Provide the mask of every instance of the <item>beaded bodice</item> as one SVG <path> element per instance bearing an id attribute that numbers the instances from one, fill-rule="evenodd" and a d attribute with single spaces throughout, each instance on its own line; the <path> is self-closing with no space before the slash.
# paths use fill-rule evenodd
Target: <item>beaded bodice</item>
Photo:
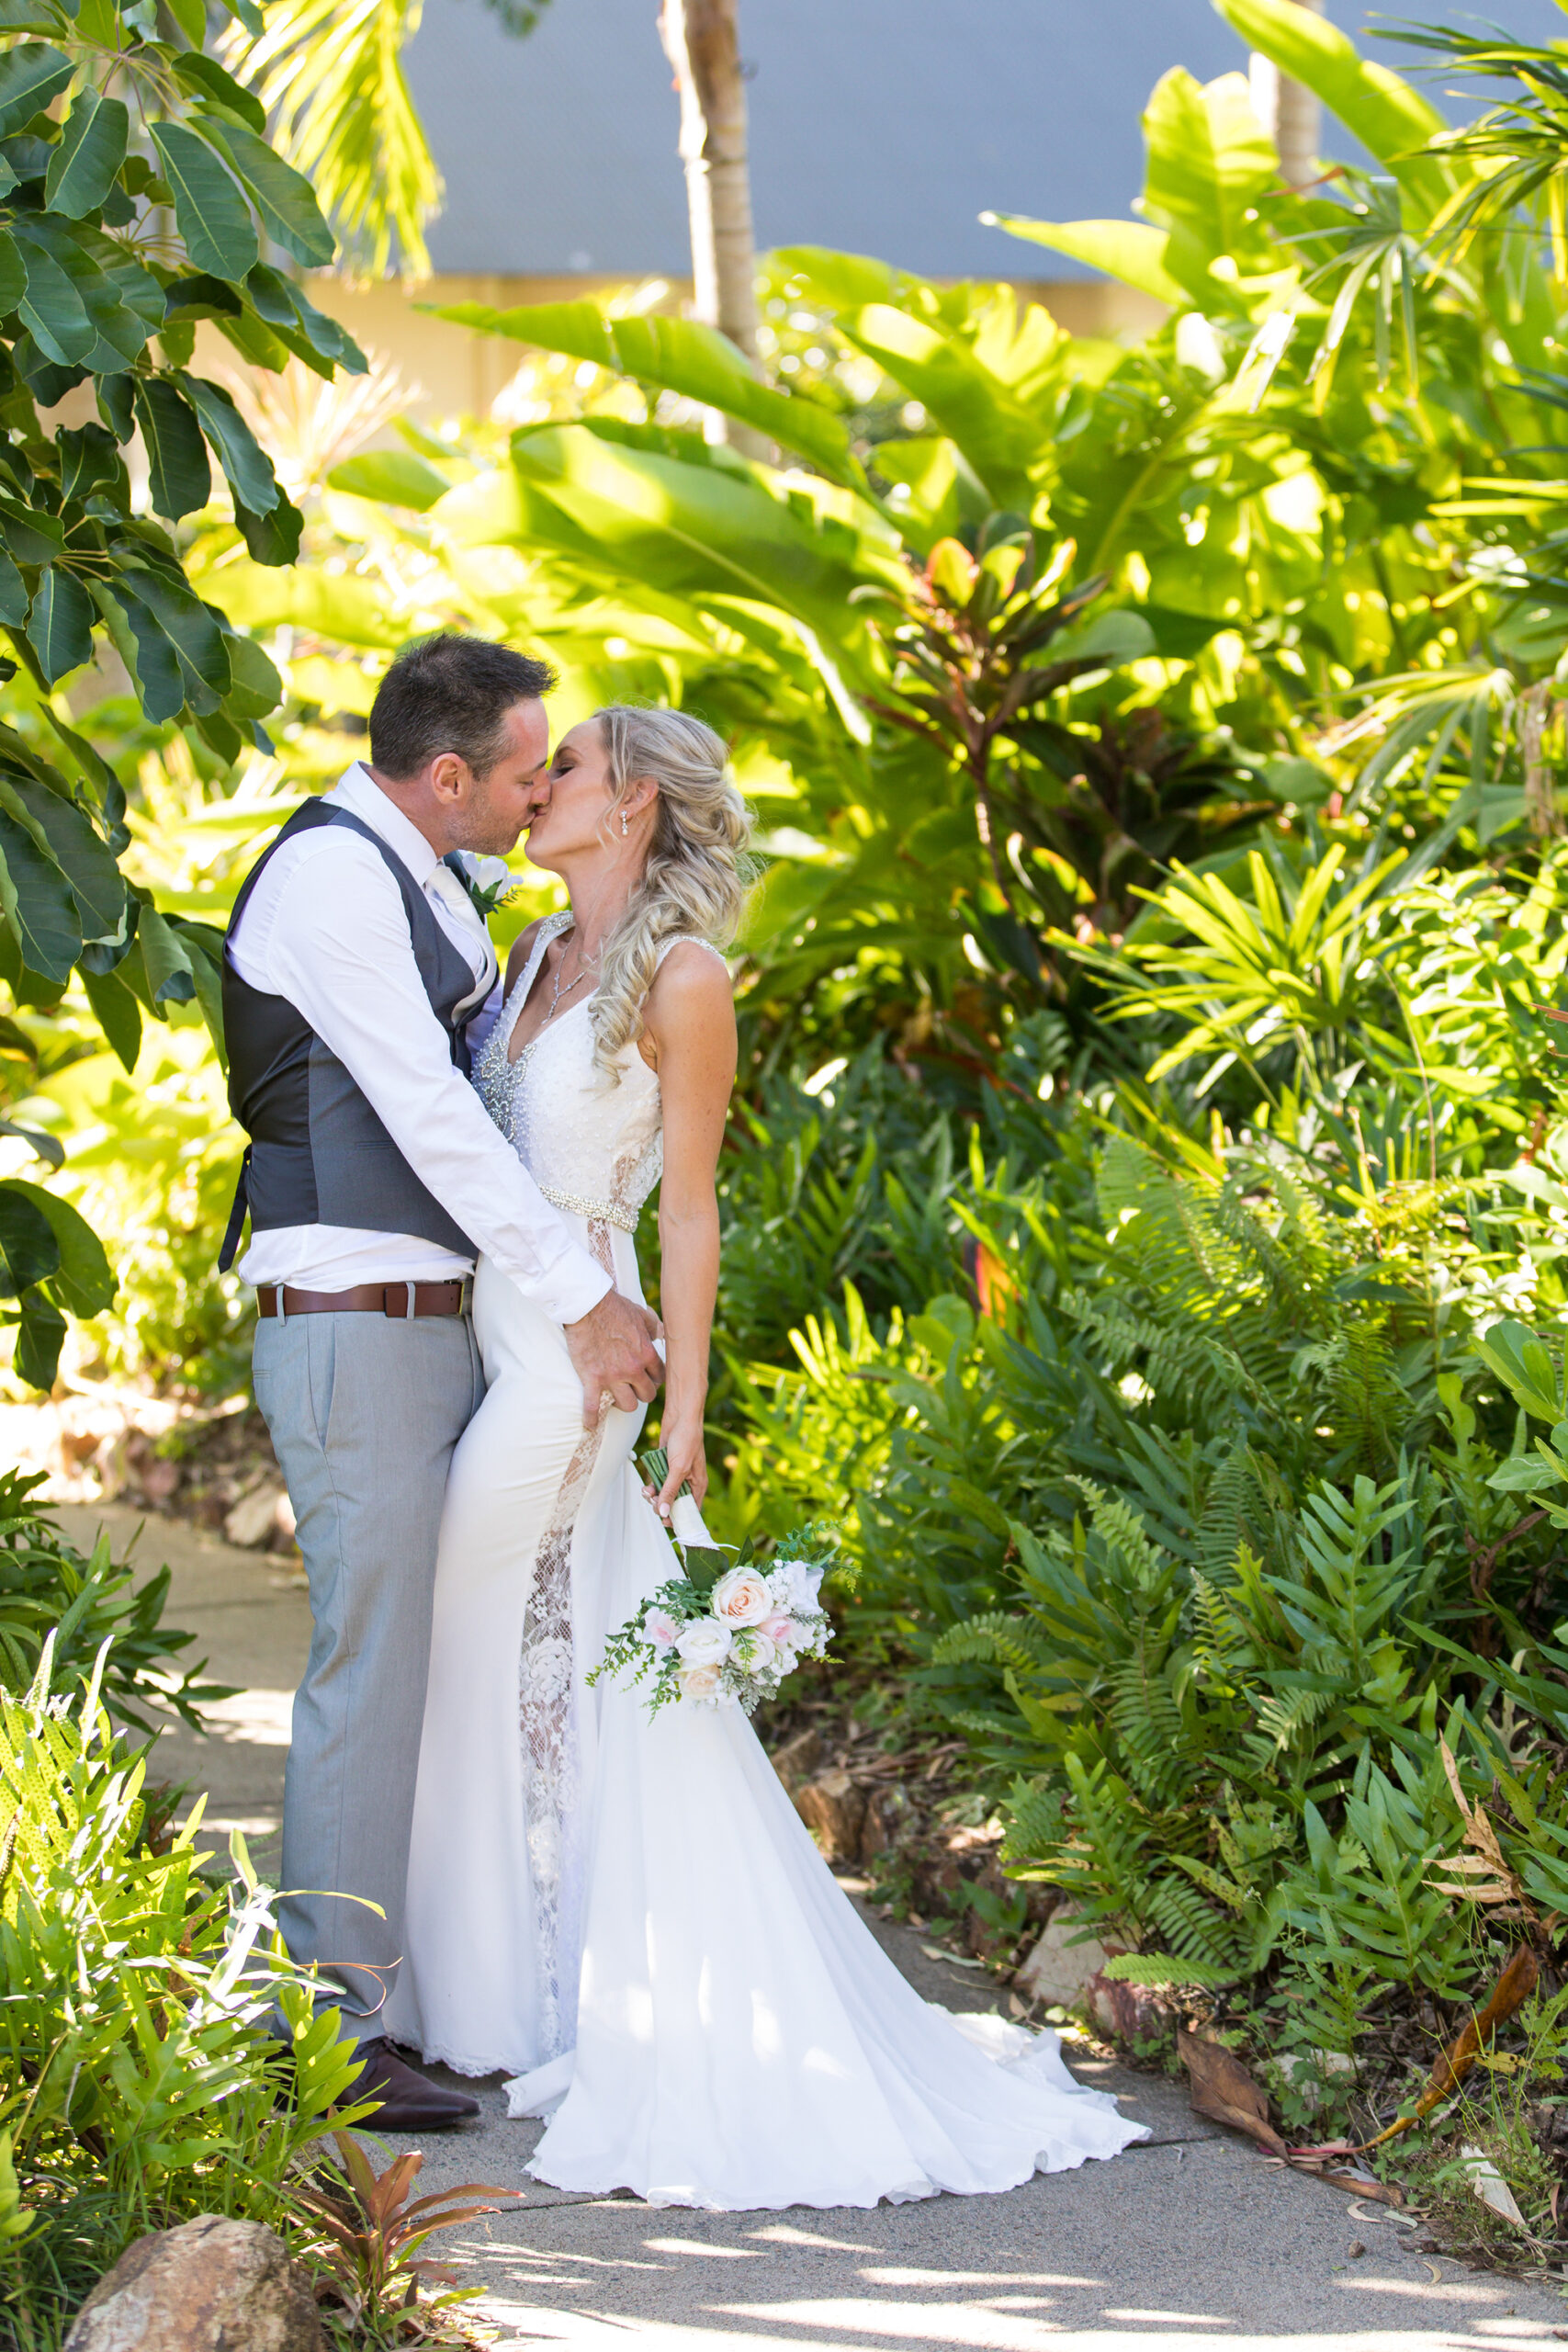
<path id="1" fill-rule="evenodd" d="M 590 998 L 560 1012 L 509 1061 L 509 1043 L 547 945 L 571 921 L 563 911 L 541 923 L 532 951 L 475 1066 L 474 1080 L 493 1120 L 513 1145 L 547 1199 L 558 1206 L 631 1232 L 662 1168 L 661 1102 L 658 1078 L 632 1040 L 619 1057 L 620 1083 L 610 1085 L 593 1066 Z"/>

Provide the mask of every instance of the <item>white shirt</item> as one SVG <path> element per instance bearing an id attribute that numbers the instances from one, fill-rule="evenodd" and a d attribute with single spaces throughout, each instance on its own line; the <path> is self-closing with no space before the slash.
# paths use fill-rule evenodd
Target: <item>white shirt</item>
<path id="1" fill-rule="evenodd" d="M 542 1194 L 451 1059 L 447 1036 L 431 1006 L 414 958 L 401 892 L 377 850 L 351 829 L 324 826 L 292 838 L 275 854 L 254 888 L 229 948 L 238 973 L 252 987 L 291 1002 L 353 1077 L 420 1181 L 489 1257 L 556 1319 L 566 1324 L 585 1315 L 612 1287 L 606 1274 Z M 238 1270 L 245 1281 L 333 1292 L 367 1283 L 447 1280 L 472 1272 L 473 1261 L 418 1237 L 316 1224 L 255 1233 Z M 384 841 L 423 890 L 442 928 L 462 951 L 476 978 L 468 1005 L 489 999 L 470 1028 L 471 1038 L 491 1021 L 499 987 L 497 961 L 478 910 L 421 831 L 356 763 L 324 798 L 356 816 Z"/>

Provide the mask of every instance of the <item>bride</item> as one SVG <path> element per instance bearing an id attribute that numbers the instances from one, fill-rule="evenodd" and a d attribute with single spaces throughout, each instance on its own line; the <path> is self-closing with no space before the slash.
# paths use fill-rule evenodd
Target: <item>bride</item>
<path id="1" fill-rule="evenodd" d="M 589 1429 L 561 1329 L 480 1258 L 473 1312 L 489 1391 L 453 1458 L 443 1523 L 407 1899 L 406 1953 L 387 2015 L 388 2035 L 469 2075 L 506 2072 L 512 2115 L 552 2118 L 526 2170 L 554 2187 L 722 2210 L 869 2205 L 935 2193 L 995 2191 L 1118 2151 L 1144 2132 L 1066 2074 L 1055 2037 L 927 2006 L 887 1960 L 820 1858 L 743 1713 L 681 1702 L 649 1718 L 643 1690 L 588 1682 L 607 1636 L 677 1569 L 663 1524 L 682 1482 L 705 1494 L 703 1419 L 720 1246 L 714 1177 L 737 1063 L 727 945 L 742 906 L 747 816 L 716 734 L 681 712 L 608 707 L 561 741 L 528 836 L 530 861 L 565 879 L 571 910 L 536 923 L 513 948 L 503 1012 L 475 1067 L 482 1098 L 549 1200 L 573 1217 L 624 1295 L 641 1299 L 634 1236 L 640 1206 L 660 1178 L 661 1306 L 667 1332 L 666 1487 L 651 1498 L 633 1464 L 643 1415 L 608 1407 Z"/>

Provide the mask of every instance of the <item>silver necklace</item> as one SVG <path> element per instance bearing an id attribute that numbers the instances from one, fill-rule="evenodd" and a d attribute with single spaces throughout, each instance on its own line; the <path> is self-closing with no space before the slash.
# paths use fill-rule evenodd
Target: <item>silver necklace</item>
<path id="1" fill-rule="evenodd" d="M 545 1019 L 546 1024 L 553 1018 L 562 997 L 571 994 L 581 983 L 598 958 L 582 958 L 583 967 L 573 980 L 562 987 L 562 978 L 568 954 L 564 951 L 553 978 L 552 997 Z"/>

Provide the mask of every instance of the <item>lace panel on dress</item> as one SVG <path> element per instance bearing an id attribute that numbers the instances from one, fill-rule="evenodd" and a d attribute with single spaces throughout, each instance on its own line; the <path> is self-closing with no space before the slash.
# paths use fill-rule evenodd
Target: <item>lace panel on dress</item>
<path id="1" fill-rule="evenodd" d="M 519 1713 L 523 1799 L 533 1891 L 539 2009 L 538 2064 L 545 2064 L 574 2046 L 585 1858 L 581 1849 L 581 1770 L 576 1732 L 571 1589 L 571 1557 L 575 1522 L 600 1450 L 603 1421 L 575 1447 L 536 1553 L 519 1660 Z M 589 1225 L 588 1244 L 606 1272 L 614 1272 L 608 1231 L 603 1223 Z"/>

